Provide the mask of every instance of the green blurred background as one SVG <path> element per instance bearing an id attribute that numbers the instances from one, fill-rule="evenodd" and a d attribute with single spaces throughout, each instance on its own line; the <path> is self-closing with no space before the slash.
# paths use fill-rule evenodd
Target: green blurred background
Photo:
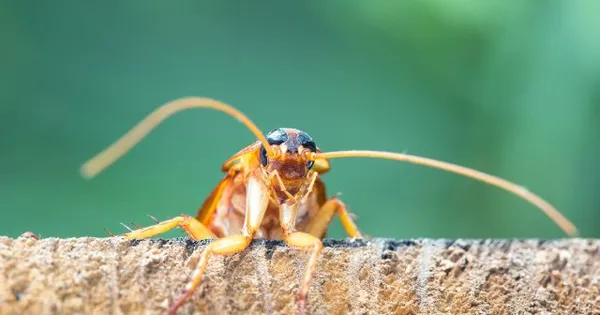
<path id="1" fill-rule="evenodd" d="M 0 162 L 0 235 L 17 236 L 27 230 L 49 237 L 105 236 L 103 228 L 123 233 L 119 221 L 150 225 L 147 213 L 162 219 L 184 213 L 193 214 L 221 177 L 220 163 L 255 139 L 241 124 L 223 114 L 207 110 L 193 110 L 173 116 L 111 168 L 89 182 L 80 177 L 79 166 L 121 136 L 148 113 L 168 100 L 186 96 L 207 96 L 232 104 L 248 114 L 265 132 L 281 126 L 306 130 L 323 150 L 362 149 L 400 151 L 448 161 L 482 170 L 524 185 L 547 200 L 575 222 L 584 237 L 600 237 L 600 141 L 600 25 L 598 1 L 532 1 L 425 0 L 419 1 L 299 1 L 295 2 L 105 1 L 96 3 L 77 1 L 3 1 L 0 7 L 2 48 L 0 52 Z M 561 237 L 565 236 L 546 216 L 526 202 L 500 189 L 449 173 L 403 163 L 380 160 L 350 159 L 332 161 L 332 171 L 324 176 L 330 194 L 341 192 L 363 232 L 372 236 L 395 238 L 436 237 L 461 238 Z M 334 220 L 329 237 L 346 237 L 338 221 Z M 182 236 L 180 229 L 166 236 Z"/>

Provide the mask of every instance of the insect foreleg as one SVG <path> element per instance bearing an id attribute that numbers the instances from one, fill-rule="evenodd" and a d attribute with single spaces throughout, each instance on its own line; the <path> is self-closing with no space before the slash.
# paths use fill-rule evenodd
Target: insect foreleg
<path id="1" fill-rule="evenodd" d="M 186 285 L 184 293 L 171 308 L 169 314 L 175 314 L 178 308 L 193 294 L 203 278 L 209 258 L 213 255 L 228 255 L 240 252 L 247 248 L 260 226 L 268 205 L 268 190 L 264 182 L 255 176 L 248 177 L 246 200 L 246 211 L 244 227 L 239 235 L 231 235 L 217 240 L 206 246 L 188 284 Z"/>
<path id="2" fill-rule="evenodd" d="M 167 232 L 175 227 L 180 226 L 192 239 L 197 240 L 212 238 L 217 238 L 212 231 L 194 217 L 183 215 L 159 223 L 148 227 L 131 231 L 131 232 L 119 235 L 122 237 L 134 239 L 141 239 L 153 237 L 153 236 Z"/>
<path id="3" fill-rule="evenodd" d="M 300 314 L 305 314 L 306 308 L 306 303 L 308 294 L 316 267 L 318 258 L 323 246 L 321 241 L 317 238 L 307 233 L 297 231 L 289 233 L 286 231 L 284 239 L 287 244 L 291 247 L 310 252 L 310 257 L 307 264 L 306 270 L 298 291 L 297 300 Z"/>
<path id="4" fill-rule="evenodd" d="M 323 238 L 334 215 L 337 213 L 342 224 L 347 234 L 352 238 L 361 238 L 363 237 L 357 226 L 352 218 L 351 214 L 340 200 L 335 197 L 332 197 L 323 205 L 307 226 L 307 232 L 316 237 Z"/>
<path id="5" fill-rule="evenodd" d="M 317 238 L 307 233 L 296 231 L 294 225 L 296 219 L 298 204 L 290 203 L 285 203 L 280 205 L 280 223 L 284 233 L 284 241 L 291 247 L 310 252 L 311 254 L 307 264 L 306 270 L 298 291 L 297 300 L 300 314 L 305 314 L 305 307 L 308 293 L 316 266 L 318 256 L 323 246 L 321 241 Z"/>
<path id="6" fill-rule="evenodd" d="M 183 294 L 171 307 L 169 314 L 175 315 L 178 308 L 184 304 L 189 297 L 193 294 L 200 283 L 205 272 L 208 261 L 211 255 L 225 255 L 234 254 L 243 250 L 248 246 L 252 238 L 241 235 L 232 235 L 216 240 L 208 245 L 203 252 L 190 280 L 186 286 Z"/>

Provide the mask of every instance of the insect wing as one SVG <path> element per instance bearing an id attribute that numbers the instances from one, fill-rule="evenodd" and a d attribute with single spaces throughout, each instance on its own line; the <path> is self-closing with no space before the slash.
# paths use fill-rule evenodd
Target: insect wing
<path id="1" fill-rule="evenodd" d="M 202 205 L 199 209 L 196 217 L 203 225 L 209 226 L 211 222 L 213 215 L 217 208 L 217 206 L 227 186 L 230 184 L 233 177 L 231 174 L 227 174 L 217 185 L 206 199 Z"/>
<path id="2" fill-rule="evenodd" d="M 257 141 L 250 145 L 249 145 L 234 155 L 222 164 L 221 171 L 227 172 L 231 170 L 241 170 L 245 167 L 250 167 L 257 163 L 258 163 L 258 152 L 260 149 L 261 144 L 260 141 Z"/>

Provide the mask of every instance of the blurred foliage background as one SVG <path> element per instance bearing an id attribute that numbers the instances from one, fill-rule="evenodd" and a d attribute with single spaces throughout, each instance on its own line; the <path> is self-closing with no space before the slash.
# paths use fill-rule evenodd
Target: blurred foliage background
<path id="1" fill-rule="evenodd" d="M 580 228 L 581 237 L 600 237 L 600 91 L 600 1 L 485 1 L 469 0 L 244 2 L 222 1 L 134 1 L 91 2 L 3 1 L 0 7 L 2 46 L 0 53 L 0 208 L 0 235 L 17 236 L 27 230 L 49 237 L 105 236 L 103 228 L 123 233 L 120 222 L 150 225 L 147 213 L 162 219 L 184 213 L 193 215 L 221 177 L 220 163 L 255 139 L 241 124 L 221 113 L 208 110 L 193 110 L 173 116 L 120 161 L 91 181 L 83 180 L 78 169 L 82 163 L 109 145 L 151 111 L 168 100 L 191 95 L 216 98 L 242 109 L 266 132 L 277 127 L 295 127 L 309 132 L 323 150 L 364 149 L 400 151 L 448 161 L 494 174 L 525 186 L 557 207 Z M 544 215 L 528 203 L 498 188 L 445 172 L 392 161 L 351 159 L 332 161 L 332 171 L 324 176 L 330 195 L 339 191 L 365 234 L 394 238 L 437 237 L 462 238 L 507 237 L 564 237 L 563 233 Z M 346 237 L 338 221 L 334 220 L 329 237 Z M 167 236 L 182 236 L 180 229 Z"/>

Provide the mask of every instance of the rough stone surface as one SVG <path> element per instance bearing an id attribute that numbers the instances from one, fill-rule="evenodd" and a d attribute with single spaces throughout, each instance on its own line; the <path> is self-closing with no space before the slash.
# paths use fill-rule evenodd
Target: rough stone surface
<path id="1" fill-rule="evenodd" d="M 572 239 L 542 241 L 538 240 L 433 240 L 425 239 L 400 241 L 375 239 L 368 241 L 326 241 L 310 293 L 308 308 L 310 314 L 600 314 L 600 240 Z M 26 236 L 15 239 L 0 236 L 0 314 L 164 314 L 171 300 L 180 295 L 207 241 L 196 242 L 185 239 L 129 241 L 113 238 L 35 239 Z M 308 255 L 288 248 L 282 242 L 255 240 L 248 251 L 232 256 L 211 258 L 205 280 L 186 305 L 180 309 L 180 314 L 294 314 L 296 292 Z"/>

